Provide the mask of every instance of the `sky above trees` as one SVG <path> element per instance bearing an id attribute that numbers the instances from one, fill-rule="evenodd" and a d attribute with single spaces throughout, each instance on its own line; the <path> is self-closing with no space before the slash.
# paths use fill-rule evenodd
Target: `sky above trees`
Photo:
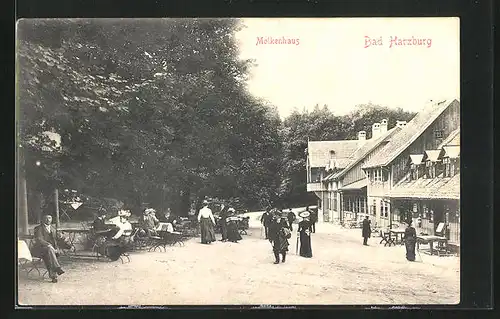
<path id="1" fill-rule="evenodd" d="M 312 110 L 315 104 L 326 105 L 335 113 L 341 115 L 349 113 L 355 105 L 369 103 L 416 112 L 431 100 L 459 97 L 460 76 L 459 59 L 459 20 L 455 18 L 415 18 L 393 19 L 355 18 L 331 19 L 308 18 L 270 19 L 250 18 L 242 20 L 246 27 L 237 33 L 241 57 L 255 59 L 256 65 L 251 71 L 248 86 L 250 92 L 269 101 L 276 106 L 282 119 L 292 113 L 295 108 Z M 431 47 L 421 46 L 390 47 L 390 37 L 432 39 Z M 268 44 L 256 46 L 258 37 L 301 39 L 299 45 Z M 375 39 L 382 37 L 383 45 L 365 48 L 365 36 Z"/>
<path id="2" fill-rule="evenodd" d="M 291 205 L 310 204 L 312 199 L 305 190 L 305 150 L 308 136 L 311 140 L 354 139 L 359 130 L 367 130 L 382 116 L 390 121 L 411 119 L 413 114 L 402 109 L 387 109 L 370 103 L 351 109 L 347 116 L 336 116 L 331 109 L 312 104 L 310 112 L 294 112 L 284 121 L 280 119 L 278 108 L 251 91 L 249 81 L 253 62 L 242 58 L 235 36 L 242 26 L 237 20 L 220 19 L 130 20 L 86 20 L 25 20 L 18 29 L 17 94 L 19 140 L 25 160 L 21 171 L 26 176 L 29 194 L 42 193 L 51 194 L 55 188 L 74 189 L 89 196 L 113 198 L 138 211 L 144 202 L 160 209 L 172 208 L 174 213 L 183 215 L 207 196 L 228 200 L 237 200 L 247 209 L 258 209 L 270 205 Z M 293 95 L 297 89 L 293 83 L 275 83 L 272 87 L 283 94 Z M 57 146 L 46 136 L 48 131 L 59 134 L 61 139 L 57 153 L 46 149 Z M 314 97 L 317 91 L 306 92 L 307 87 L 300 92 Z"/>

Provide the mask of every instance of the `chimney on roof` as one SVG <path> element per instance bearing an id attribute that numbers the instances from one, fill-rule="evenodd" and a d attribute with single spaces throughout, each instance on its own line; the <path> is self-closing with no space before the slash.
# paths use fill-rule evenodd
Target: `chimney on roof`
<path id="1" fill-rule="evenodd" d="M 387 132 L 388 123 L 387 119 L 383 119 L 381 122 L 380 127 L 380 134 L 383 134 Z"/>
<path id="2" fill-rule="evenodd" d="M 380 134 L 380 123 L 374 123 L 372 126 L 372 139 L 377 138 Z"/>
<path id="3" fill-rule="evenodd" d="M 359 140 L 358 144 L 359 146 L 363 145 L 366 141 L 366 131 L 359 131 L 358 134 L 358 142 Z"/>
<path id="4" fill-rule="evenodd" d="M 332 170 L 336 168 L 336 160 L 335 162 L 336 155 L 334 150 L 330 150 L 330 157 L 329 164 L 327 166 L 327 170 Z"/>
<path id="5" fill-rule="evenodd" d="M 396 126 L 400 128 L 402 128 L 406 126 L 407 122 L 405 121 L 396 121 Z"/>

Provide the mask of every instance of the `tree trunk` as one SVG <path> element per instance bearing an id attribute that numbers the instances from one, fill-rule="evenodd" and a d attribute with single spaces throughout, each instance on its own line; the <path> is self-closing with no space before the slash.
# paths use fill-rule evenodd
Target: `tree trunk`
<path id="1" fill-rule="evenodd" d="M 28 212 L 27 193 L 26 180 L 24 174 L 20 174 L 18 182 L 18 227 L 20 234 L 24 235 L 28 235 Z"/>
<path id="2" fill-rule="evenodd" d="M 180 197 L 179 207 L 179 211 L 182 217 L 183 216 L 187 216 L 189 215 L 190 205 L 191 207 L 190 197 L 191 193 L 189 188 L 185 188 Z"/>
<path id="3" fill-rule="evenodd" d="M 22 235 L 28 235 L 28 212 L 27 191 L 25 169 L 25 162 L 23 154 L 21 148 L 18 148 L 18 165 L 17 201 L 18 213 L 18 229 Z"/>
<path id="4" fill-rule="evenodd" d="M 59 211 L 59 192 L 57 188 L 54 191 L 54 202 L 55 214 L 55 218 L 56 228 L 59 228 L 60 224 Z"/>

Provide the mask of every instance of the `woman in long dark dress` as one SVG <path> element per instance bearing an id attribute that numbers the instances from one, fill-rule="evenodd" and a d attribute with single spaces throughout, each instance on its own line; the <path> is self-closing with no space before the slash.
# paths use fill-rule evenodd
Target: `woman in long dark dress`
<path id="1" fill-rule="evenodd" d="M 238 226 L 237 225 L 238 219 L 234 214 L 234 209 L 230 208 L 227 212 L 231 215 L 226 219 L 227 223 L 227 240 L 236 243 L 240 240 L 242 239 L 242 238 L 238 230 Z"/>
<path id="2" fill-rule="evenodd" d="M 221 241 L 227 241 L 227 220 L 226 220 L 228 216 L 228 209 L 225 208 L 224 205 L 222 205 L 220 215 L 219 213 L 220 218 L 220 222 L 222 238 Z"/>
<path id="3" fill-rule="evenodd" d="M 408 221 L 408 226 L 405 230 L 405 235 L 404 233 L 405 238 L 406 254 L 406 259 L 409 261 L 415 261 L 415 256 L 416 236 L 416 231 L 414 227 L 412 227 L 412 220 Z"/>
<path id="4" fill-rule="evenodd" d="M 304 212 L 298 215 L 304 219 L 298 224 L 298 230 L 300 238 L 300 248 L 299 252 L 300 256 L 308 258 L 312 257 L 311 237 L 312 229 L 312 223 L 310 220 L 310 212 Z"/>

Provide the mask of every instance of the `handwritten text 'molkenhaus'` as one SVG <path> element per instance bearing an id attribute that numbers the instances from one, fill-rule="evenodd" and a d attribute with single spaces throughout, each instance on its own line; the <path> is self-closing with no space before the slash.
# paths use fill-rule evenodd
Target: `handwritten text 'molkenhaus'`
<path id="1" fill-rule="evenodd" d="M 256 47 L 258 45 L 296 45 L 298 46 L 300 42 L 300 38 L 288 38 L 283 36 L 281 37 L 274 37 L 269 36 L 265 37 L 257 37 Z"/>

